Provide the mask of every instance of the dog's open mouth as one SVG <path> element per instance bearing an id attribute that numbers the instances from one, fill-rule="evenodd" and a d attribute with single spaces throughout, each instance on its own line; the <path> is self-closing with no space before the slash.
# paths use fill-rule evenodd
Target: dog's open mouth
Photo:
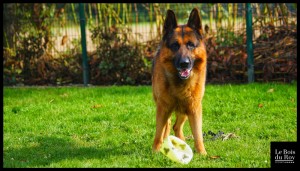
<path id="1" fill-rule="evenodd" d="M 180 69 L 179 72 L 179 77 L 182 79 L 188 79 L 191 73 L 191 69 Z"/>

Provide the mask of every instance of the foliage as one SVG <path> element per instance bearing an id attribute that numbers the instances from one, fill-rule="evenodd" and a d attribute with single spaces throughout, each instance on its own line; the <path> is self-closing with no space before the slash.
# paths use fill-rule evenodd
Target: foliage
<path id="1" fill-rule="evenodd" d="M 160 37 L 164 17 L 167 9 L 174 9 L 179 23 L 186 23 L 191 8 L 197 7 L 201 10 L 202 24 L 208 23 L 210 29 L 209 33 L 215 38 L 214 43 L 208 43 L 208 82 L 233 82 L 238 81 L 245 82 L 247 76 L 246 71 L 247 67 L 245 62 L 247 57 L 245 49 L 245 8 L 243 3 L 211 3 L 207 4 L 191 3 L 160 3 L 85 3 L 87 27 L 92 27 L 94 45 L 98 46 L 96 52 L 88 52 L 90 68 L 90 84 L 150 84 L 150 61 L 158 45 L 157 40 L 151 39 Z M 3 76 L 4 85 L 27 84 L 32 85 L 36 84 L 43 85 L 52 84 L 59 85 L 70 83 L 82 83 L 81 55 L 77 52 L 81 51 L 80 34 L 78 30 L 75 34 L 71 32 L 79 27 L 78 3 L 5 3 L 3 11 L 3 65 L 4 69 Z M 293 35 L 297 35 L 297 24 L 296 17 L 297 5 L 293 3 L 252 3 L 253 19 L 254 54 L 257 59 L 254 68 L 265 75 L 258 73 L 260 80 L 263 76 L 264 81 L 279 80 L 286 82 L 297 79 L 297 74 L 295 53 L 297 48 L 297 40 Z M 141 45 L 145 42 L 133 42 L 132 34 L 140 34 L 147 45 Z M 62 32 L 67 44 L 62 44 L 55 42 Z M 126 26 L 134 28 L 136 32 L 129 31 Z M 289 43 L 281 47 L 281 42 Z M 261 40 L 263 44 L 254 44 Z M 58 47 L 66 51 L 57 51 Z M 290 59 L 279 59 L 284 56 Z M 279 39 L 277 35 L 284 35 Z M 71 24 L 67 28 L 66 23 Z M 145 32 L 145 28 L 150 31 Z"/>
<path id="2" fill-rule="evenodd" d="M 3 48 L 3 84 L 15 84 L 18 82 L 22 82 L 21 75 L 21 74 L 23 70 L 23 61 L 17 58 L 15 53 L 12 49 L 8 48 Z"/>
<path id="3" fill-rule="evenodd" d="M 16 31 L 17 38 L 16 47 L 15 49 L 9 48 L 5 48 L 4 59 L 4 69 L 3 82 L 6 84 L 13 85 L 18 83 L 30 85 L 59 85 L 67 83 L 77 83 L 81 82 L 81 78 L 82 72 L 80 64 L 80 59 L 75 52 L 77 52 L 79 48 L 75 38 L 71 43 L 74 47 L 68 49 L 69 52 L 73 52 L 73 57 L 69 57 L 64 54 L 59 54 L 59 57 L 54 57 L 50 52 L 55 50 L 53 38 L 54 36 L 53 27 L 56 21 L 60 21 L 60 26 L 65 25 L 65 20 L 63 16 L 64 12 L 63 6 L 56 8 L 56 4 L 35 3 L 33 4 L 26 4 L 21 8 L 20 4 L 16 4 L 16 8 L 20 7 L 14 15 L 21 20 L 14 23 L 13 27 L 19 28 Z M 8 53 L 15 50 L 15 53 Z"/>
<path id="4" fill-rule="evenodd" d="M 41 33 L 34 34 L 28 31 L 28 35 L 20 35 L 19 43 L 20 43 L 17 47 L 17 54 L 12 54 L 10 49 L 6 49 L 4 55 L 4 59 L 5 63 L 4 68 L 4 84 L 10 84 L 23 83 L 29 85 L 60 85 L 68 83 L 78 83 L 82 82 L 82 77 L 81 79 L 82 72 L 80 60 L 81 56 L 77 54 L 72 57 L 67 56 L 69 55 L 61 54 L 61 58 L 55 58 L 49 53 L 47 51 L 43 45 L 43 34 Z M 77 46 L 74 46 L 75 50 L 70 48 L 70 50 L 76 51 Z M 77 44 L 74 40 L 75 44 Z"/>
<path id="5" fill-rule="evenodd" d="M 217 37 L 216 41 L 219 47 L 220 46 L 233 46 L 242 45 L 243 43 L 243 37 L 239 35 L 238 35 L 234 32 L 227 29 L 224 29 L 220 28 L 217 33 L 219 35 L 215 36 Z"/>
<path id="6" fill-rule="evenodd" d="M 97 43 L 97 54 L 91 59 L 90 63 L 92 67 L 91 70 L 91 83 L 94 84 L 108 84 L 106 85 L 115 84 L 119 85 L 122 84 L 134 85 L 141 84 L 150 84 L 150 72 L 149 63 L 145 59 L 144 61 L 145 55 L 143 52 L 143 46 L 136 42 L 132 42 L 131 39 L 132 34 L 131 30 L 125 27 L 119 27 L 113 26 L 107 31 L 101 27 L 95 27 L 91 29 L 93 42 Z"/>

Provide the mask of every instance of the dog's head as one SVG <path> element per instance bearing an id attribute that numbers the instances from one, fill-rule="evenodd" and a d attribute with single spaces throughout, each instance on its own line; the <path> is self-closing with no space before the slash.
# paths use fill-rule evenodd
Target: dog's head
<path id="1" fill-rule="evenodd" d="M 188 21 L 186 25 L 182 25 L 178 26 L 176 18 L 174 13 L 172 10 L 168 10 L 163 29 L 163 41 L 165 45 L 169 50 L 170 57 L 177 72 L 180 79 L 188 79 L 190 76 L 194 67 L 195 62 L 199 62 L 202 57 L 202 53 L 205 53 L 205 48 L 202 42 L 201 43 L 203 34 L 201 20 L 198 8 L 194 8 L 191 12 Z"/>

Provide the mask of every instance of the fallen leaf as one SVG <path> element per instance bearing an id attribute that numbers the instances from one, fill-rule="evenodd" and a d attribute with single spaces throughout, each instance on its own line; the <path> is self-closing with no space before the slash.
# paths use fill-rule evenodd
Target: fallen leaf
<path id="1" fill-rule="evenodd" d="M 228 134 L 223 134 L 222 137 L 222 141 L 224 141 L 230 138 L 239 138 L 239 136 L 237 136 L 233 133 L 226 133 Z"/>
<path id="2" fill-rule="evenodd" d="M 68 94 L 66 93 L 62 94 L 59 96 L 64 97 L 68 97 Z"/>
<path id="3" fill-rule="evenodd" d="M 210 156 L 210 159 L 216 159 L 220 158 L 220 156 Z"/>
<path id="4" fill-rule="evenodd" d="M 274 92 L 274 89 L 272 88 L 270 89 L 266 92 L 270 93 Z"/>
<path id="5" fill-rule="evenodd" d="M 190 135 L 185 137 L 186 140 L 191 140 L 189 139 L 193 140 L 194 139 L 193 135 Z"/>
<path id="6" fill-rule="evenodd" d="M 91 107 L 94 108 L 99 108 L 103 106 L 101 104 L 97 104 Z"/>

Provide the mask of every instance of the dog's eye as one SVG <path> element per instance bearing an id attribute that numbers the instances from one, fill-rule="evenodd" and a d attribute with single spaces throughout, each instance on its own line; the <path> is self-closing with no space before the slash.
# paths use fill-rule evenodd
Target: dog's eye
<path id="1" fill-rule="evenodd" d="M 177 51 L 178 50 L 180 46 L 178 42 L 174 42 L 176 43 L 172 43 L 170 47 L 172 51 Z"/>
<path id="2" fill-rule="evenodd" d="M 189 50 L 193 50 L 195 47 L 194 43 L 190 42 L 187 43 L 187 47 Z"/>

